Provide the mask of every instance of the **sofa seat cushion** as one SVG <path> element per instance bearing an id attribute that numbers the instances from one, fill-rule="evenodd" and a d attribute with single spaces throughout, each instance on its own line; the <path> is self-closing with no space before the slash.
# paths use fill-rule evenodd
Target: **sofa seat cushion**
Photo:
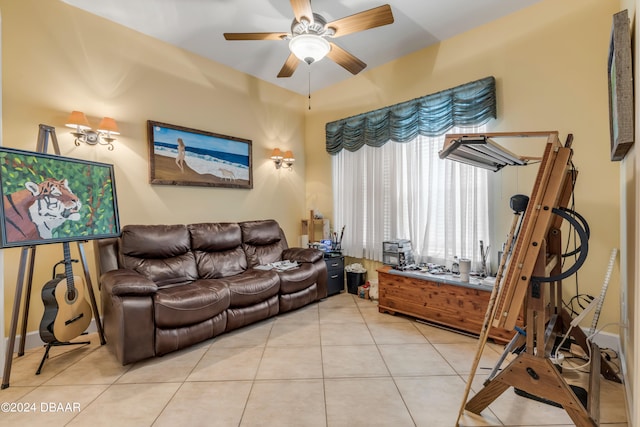
<path id="1" fill-rule="evenodd" d="M 308 264 L 302 264 L 297 268 L 276 273 L 280 276 L 280 294 L 288 294 L 296 292 L 309 287 L 315 283 L 317 278 L 317 274 L 316 270 L 312 264 L 306 263 Z"/>
<path id="2" fill-rule="evenodd" d="M 188 285 L 161 289 L 154 295 L 154 313 L 156 326 L 162 328 L 172 328 L 190 325 L 215 317 L 229 307 L 230 299 L 230 291 L 226 285 L 216 280 L 198 280 Z"/>
<path id="3" fill-rule="evenodd" d="M 224 283 L 228 286 L 230 294 L 230 307 L 244 307 L 256 304 L 264 301 L 273 296 L 278 294 L 280 287 L 280 280 L 276 272 L 272 271 L 249 269 L 243 273 L 233 276 L 217 280 Z"/>

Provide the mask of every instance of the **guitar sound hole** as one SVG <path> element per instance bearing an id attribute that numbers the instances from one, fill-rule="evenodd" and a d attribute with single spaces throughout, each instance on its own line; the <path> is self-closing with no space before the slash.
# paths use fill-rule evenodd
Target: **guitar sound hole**
<path id="1" fill-rule="evenodd" d="M 75 290 L 67 290 L 66 297 L 67 301 L 71 302 L 75 301 L 77 295 Z"/>

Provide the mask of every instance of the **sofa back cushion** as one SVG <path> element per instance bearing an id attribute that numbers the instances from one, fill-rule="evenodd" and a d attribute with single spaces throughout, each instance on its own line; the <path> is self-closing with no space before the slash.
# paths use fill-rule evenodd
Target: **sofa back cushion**
<path id="1" fill-rule="evenodd" d="M 236 223 L 203 223 L 199 224 L 192 224 L 188 226 L 191 237 L 191 245 L 194 253 L 199 277 L 205 279 L 216 279 L 240 274 L 247 269 L 247 261 L 242 246 L 242 235 L 240 226 Z"/>
<path id="2" fill-rule="evenodd" d="M 239 223 L 242 233 L 242 237 L 243 247 L 246 254 L 248 266 L 252 267 L 282 260 L 282 251 L 288 248 L 287 242 L 283 232 L 275 220 L 259 220 L 257 221 L 247 221 Z"/>
<path id="3" fill-rule="evenodd" d="M 128 225 L 123 227 L 119 246 L 121 257 L 121 264 L 123 268 L 134 270 L 156 283 L 160 288 L 191 283 L 198 278 L 195 258 L 190 246 L 191 241 L 189 232 L 186 225 Z"/>

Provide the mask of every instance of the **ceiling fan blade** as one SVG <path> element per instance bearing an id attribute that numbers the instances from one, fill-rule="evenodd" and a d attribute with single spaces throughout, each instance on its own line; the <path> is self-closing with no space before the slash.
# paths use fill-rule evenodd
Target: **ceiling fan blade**
<path id="1" fill-rule="evenodd" d="M 362 61 L 345 50 L 333 43 L 330 43 L 331 49 L 327 56 L 328 57 L 354 75 L 357 74 L 365 68 L 366 64 Z"/>
<path id="2" fill-rule="evenodd" d="M 291 77 L 296 69 L 300 61 L 292 52 L 285 62 L 285 63 L 277 76 L 278 78 Z"/>
<path id="3" fill-rule="evenodd" d="M 224 33 L 225 40 L 281 40 L 285 37 L 289 35 L 289 33 L 264 33 Z"/>
<path id="4" fill-rule="evenodd" d="M 332 27 L 335 31 L 334 37 L 338 37 L 357 32 L 373 28 L 390 24 L 394 22 L 393 14 L 392 13 L 391 8 L 388 4 L 378 7 L 336 20 L 326 24 L 327 28 Z"/>
<path id="5" fill-rule="evenodd" d="M 301 20 L 304 16 L 309 22 L 313 23 L 314 19 L 312 10 L 310 0 L 291 0 L 291 5 L 294 12 L 295 17 L 298 22 L 301 22 Z"/>

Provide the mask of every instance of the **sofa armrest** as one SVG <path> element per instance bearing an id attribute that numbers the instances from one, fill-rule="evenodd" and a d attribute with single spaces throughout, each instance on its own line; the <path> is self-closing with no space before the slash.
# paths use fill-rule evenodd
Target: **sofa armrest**
<path id="1" fill-rule="evenodd" d="M 101 277 L 101 299 L 103 311 L 103 322 L 104 332 L 107 344 L 118 360 L 124 365 L 155 356 L 155 329 L 153 296 L 157 290 L 157 285 L 137 272 L 127 269 L 119 269 L 106 272 Z"/>
<path id="2" fill-rule="evenodd" d="M 282 260 L 287 260 L 301 262 L 308 262 L 312 263 L 321 260 L 323 260 L 324 256 L 323 252 L 319 250 L 311 248 L 288 248 L 283 251 L 282 256 Z"/>
<path id="3" fill-rule="evenodd" d="M 124 296 L 128 295 L 133 296 L 149 296 L 155 294 L 158 289 L 157 284 L 131 269 L 118 269 L 109 271 L 101 276 L 101 286 L 105 288 L 106 293 L 111 295 Z"/>

